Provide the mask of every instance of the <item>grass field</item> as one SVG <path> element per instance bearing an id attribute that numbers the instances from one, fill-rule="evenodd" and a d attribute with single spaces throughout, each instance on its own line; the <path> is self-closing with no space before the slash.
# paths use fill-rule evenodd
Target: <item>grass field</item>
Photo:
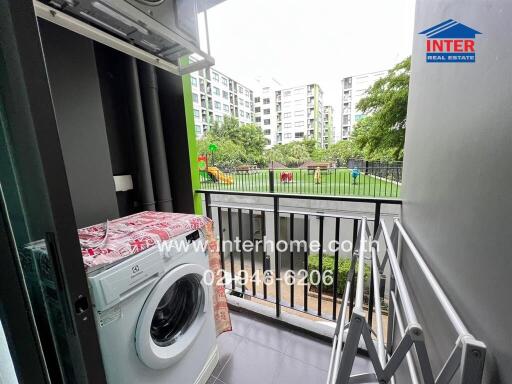
<path id="1" fill-rule="evenodd" d="M 315 194 L 345 196 L 396 197 L 400 197 L 400 183 L 392 180 L 398 171 L 392 167 L 386 171 L 386 178 L 381 178 L 361 172 L 354 183 L 350 169 L 342 168 L 338 168 L 321 172 L 321 179 L 315 183 L 314 172 L 303 169 L 284 169 L 274 170 L 274 192 L 281 193 Z M 250 173 L 229 173 L 233 178 L 232 184 L 211 181 L 206 178 L 201 177 L 201 187 L 205 189 L 257 192 L 270 192 L 269 170 L 258 170 Z M 292 182 L 280 181 L 283 173 L 292 174 Z"/>

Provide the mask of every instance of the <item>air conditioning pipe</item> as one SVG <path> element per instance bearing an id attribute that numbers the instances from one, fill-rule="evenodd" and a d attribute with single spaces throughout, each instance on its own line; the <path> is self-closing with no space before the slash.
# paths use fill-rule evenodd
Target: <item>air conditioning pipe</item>
<path id="1" fill-rule="evenodd" d="M 155 67 L 152 65 L 144 62 L 138 61 L 138 66 L 141 89 L 142 102 L 146 132 L 152 175 L 153 184 L 156 202 L 157 211 L 172 212 L 173 208 L 167 160 L 159 102 L 157 77 Z"/>

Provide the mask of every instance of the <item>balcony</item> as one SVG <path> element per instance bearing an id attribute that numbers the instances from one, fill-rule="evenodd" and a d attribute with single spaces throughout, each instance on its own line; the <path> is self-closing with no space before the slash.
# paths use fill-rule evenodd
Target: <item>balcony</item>
<path id="1" fill-rule="evenodd" d="M 329 384 L 368 383 L 409 383 L 432 382 L 448 384 L 455 374 L 461 375 L 463 384 L 480 383 L 486 347 L 470 334 L 400 222 L 400 200 L 368 198 L 199 190 L 204 196 L 205 210 L 217 227 L 219 243 L 255 244 L 273 239 L 270 248 L 220 249 L 229 304 L 233 310 L 234 331 L 220 337 L 221 360 L 210 381 L 214 383 L 325 383 Z M 440 335 L 425 335 L 417 313 L 424 309 L 413 303 L 411 297 L 417 294 L 409 291 L 400 261 L 400 250 L 403 246 L 409 250 L 424 279 L 445 311 L 448 321 L 446 325 L 454 330 L 453 351 L 439 368 L 432 368 L 425 345 L 427 337 L 445 337 Z M 338 244 L 350 243 L 349 249 L 329 247 L 333 240 Z M 297 242 L 306 244 L 302 250 L 292 248 Z M 332 279 L 323 278 L 329 272 Z M 254 276 L 265 276 L 262 280 Z"/>

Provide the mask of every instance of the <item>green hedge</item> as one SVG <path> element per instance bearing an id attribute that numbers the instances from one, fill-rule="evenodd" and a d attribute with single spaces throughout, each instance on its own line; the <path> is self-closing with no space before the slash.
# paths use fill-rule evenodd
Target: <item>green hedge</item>
<path id="1" fill-rule="evenodd" d="M 352 259 L 340 257 L 338 264 L 338 282 L 337 291 L 338 295 L 342 295 L 346 286 L 347 276 L 349 272 Z M 330 271 L 334 277 L 334 255 L 324 254 L 322 258 L 322 276 L 326 271 Z M 312 286 L 318 285 L 311 283 L 311 273 L 314 271 L 319 271 L 319 255 L 313 254 L 308 256 L 308 269 L 310 277 L 309 281 Z M 322 286 L 322 292 L 333 292 L 333 284 L 324 284 Z M 370 269 L 367 264 L 365 267 L 365 280 L 367 279 L 370 273 Z M 319 279 L 316 275 L 315 279 Z M 356 266 L 356 273 L 357 271 L 357 264 Z"/>

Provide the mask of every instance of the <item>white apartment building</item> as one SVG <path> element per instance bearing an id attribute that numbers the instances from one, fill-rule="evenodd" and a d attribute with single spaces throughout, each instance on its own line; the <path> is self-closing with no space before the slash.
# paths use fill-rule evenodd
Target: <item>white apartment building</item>
<path id="1" fill-rule="evenodd" d="M 334 121 L 334 110 L 332 106 L 326 105 L 323 110 L 323 132 L 321 144 L 321 148 L 327 148 L 334 143 L 334 136 L 335 132 Z"/>
<path id="2" fill-rule="evenodd" d="M 349 138 L 353 132 L 354 126 L 359 120 L 365 116 L 361 111 L 357 110 L 357 103 L 366 95 L 366 91 L 374 84 L 376 80 L 380 79 L 388 74 L 388 70 L 385 70 L 343 78 L 342 81 L 341 129 L 341 139 L 345 140 Z"/>
<path id="3" fill-rule="evenodd" d="M 318 84 L 311 84 L 288 88 L 281 88 L 279 83 L 274 80 L 263 84 L 261 90 L 255 98 L 255 123 L 260 126 L 266 138 L 268 146 L 272 146 L 276 144 L 284 144 L 306 138 L 314 138 L 322 146 L 323 134 L 323 93 Z"/>
<path id="4" fill-rule="evenodd" d="M 191 74 L 192 96 L 196 136 L 201 137 L 211 128 L 216 121 L 222 121 L 224 116 L 227 115 L 238 118 L 241 124 L 245 124 L 254 122 L 254 95 L 251 89 L 213 68 L 211 68 Z"/>

